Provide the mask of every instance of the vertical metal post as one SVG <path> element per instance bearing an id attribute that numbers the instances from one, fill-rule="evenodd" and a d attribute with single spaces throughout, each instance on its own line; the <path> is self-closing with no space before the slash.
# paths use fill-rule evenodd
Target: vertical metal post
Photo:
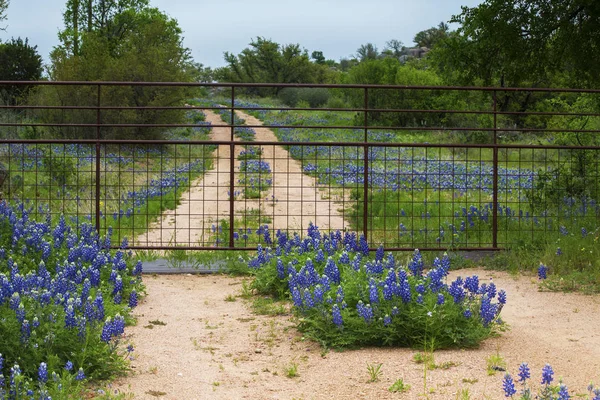
<path id="1" fill-rule="evenodd" d="M 363 140 L 364 158 L 364 174 L 363 207 L 363 234 L 368 243 L 368 204 L 369 182 L 369 176 L 368 172 L 369 160 L 368 132 L 368 88 L 365 87 L 364 92 L 364 136 Z"/>
<path id="2" fill-rule="evenodd" d="M 101 154 L 101 146 L 100 142 L 101 136 L 101 131 L 100 127 L 101 121 L 100 107 L 101 97 L 101 84 L 97 84 L 97 93 L 96 116 L 96 143 L 95 147 L 96 153 L 96 165 L 95 178 L 96 182 L 95 191 L 96 191 L 95 195 L 96 199 L 95 206 L 96 206 L 95 213 L 95 219 L 96 217 L 95 227 L 99 235 L 100 233 L 100 213 L 101 209 L 100 200 L 100 188 L 101 172 L 100 174 L 101 164 L 100 160 Z"/>
<path id="3" fill-rule="evenodd" d="M 493 209 L 492 232 L 492 240 L 494 249 L 498 247 L 498 165 L 499 161 L 498 158 L 497 135 L 498 131 L 497 122 L 497 93 L 494 89 L 493 94 L 493 145 L 494 143 L 493 152 Z"/>
<path id="4" fill-rule="evenodd" d="M 235 155 L 234 133 L 235 119 L 235 110 L 234 112 L 235 104 L 235 86 L 232 86 L 231 91 L 231 125 L 230 146 L 230 174 L 229 197 L 229 212 L 230 216 L 229 223 L 229 241 L 228 245 L 230 248 L 234 248 L 234 193 L 235 183 L 234 179 Z"/>

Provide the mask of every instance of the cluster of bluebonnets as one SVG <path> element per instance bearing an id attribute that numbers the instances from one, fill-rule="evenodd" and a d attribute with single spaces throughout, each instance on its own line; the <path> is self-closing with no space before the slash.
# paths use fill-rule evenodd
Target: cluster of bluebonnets
<path id="1" fill-rule="evenodd" d="M 299 327 L 307 335 L 328 346 L 339 347 L 365 345 L 425 346 L 433 348 L 462 347 L 474 346 L 494 332 L 502 322 L 498 315 L 507 299 L 506 292 L 498 289 L 493 282 L 479 282 L 478 276 L 460 277 L 447 284 L 446 279 L 450 266 L 450 257 L 436 258 L 427 269 L 418 249 L 404 265 L 390 253 L 386 255 L 381 247 L 373 255 L 364 237 L 354 233 L 337 231 L 323 234 L 312 223 L 303 239 L 297 234 L 290 236 L 278 231 L 273 242 L 267 229 L 262 231 L 270 236 L 263 238 L 268 247 L 258 246 L 257 255 L 249 260 L 248 267 L 256 276 L 253 286 L 261 293 L 291 298 L 296 312 L 301 315 Z"/>
<path id="2" fill-rule="evenodd" d="M 505 397 L 516 398 L 523 400 L 539 399 L 544 400 L 568 400 L 574 397 L 573 393 L 569 393 L 568 387 L 562 382 L 557 385 L 553 385 L 554 377 L 554 371 L 550 364 L 546 364 L 542 369 L 539 393 L 533 392 L 528 380 L 531 378 L 531 371 L 527 363 L 522 363 L 519 367 L 518 378 L 515 386 L 515 380 L 508 372 L 504 377 L 502 386 Z M 600 387 L 596 387 L 591 383 L 587 389 L 589 393 L 588 399 L 593 400 L 600 400 Z M 518 391 L 517 387 L 520 387 Z"/>
<path id="3" fill-rule="evenodd" d="M 11 205 L 3 200 L 0 204 L 0 350 L 0 398 L 33 398 L 37 399 L 66 398 L 72 394 L 71 389 L 86 378 L 102 379 L 110 377 L 125 366 L 124 351 L 119 344 L 132 308 L 137 305 L 138 295 L 143 293 L 141 262 L 134 263 L 126 249 L 110 251 L 110 237 L 100 238 L 92 226 L 84 223 L 76 228 L 71 226 L 61 217 L 58 223 L 52 225 L 49 213 L 40 220 L 34 217 L 33 210 L 25 204 Z M 38 218 L 45 210 L 37 210 Z"/>

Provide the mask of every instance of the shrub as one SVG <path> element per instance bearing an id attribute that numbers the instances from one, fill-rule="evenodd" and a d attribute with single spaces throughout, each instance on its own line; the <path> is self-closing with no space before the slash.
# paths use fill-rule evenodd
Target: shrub
<path id="1" fill-rule="evenodd" d="M 280 100 L 289 107 L 296 107 L 300 101 L 305 101 L 312 108 L 320 108 L 328 102 L 330 95 L 328 89 L 324 88 L 311 88 L 307 87 L 299 88 L 288 87 L 281 90 L 278 95 Z"/>
<path id="2" fill-rule="evenodd" d="M 435 260 L 427 272 L 420 253 L 417 249 L 406 266 L 399 265 L 391 253 L 385 256 L 382 248 L 378 248 L 374 259 L 369 257 L 369 248 L 364 237 L 356 238 L 356 234 L 347 232 L 343 236 L 339 231 L 322 235 L 316 227 L 309 225 L 308 237 L 301 239 L 297 234 L 288 238 L 285 233 L 277 232 L 275 249 L 258 247 L 258 253 L 248 264 L 256 276 L 253 286 L 259 293 L 283 297 L 290 296 L 299 319 L 298 327 L 307 335 L 327 346 L 339 347 L 369 345 L 425 346 L 429 348 L 466 347 L 474 346 L 494 332 L 500 322 L 499 314 L 506 301 L 506 292 L 497 290 L 494 283 L 480 284 L 477 276 L 457 279 L 449 285 L 444 282 L 450 266 L 448 255 Z"/>

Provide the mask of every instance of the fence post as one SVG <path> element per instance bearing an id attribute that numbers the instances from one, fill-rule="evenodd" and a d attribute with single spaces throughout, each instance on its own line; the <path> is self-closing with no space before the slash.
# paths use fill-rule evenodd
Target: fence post
<path id="1" fill-rule="evenodd" d="M 97 86 L 96 119 L 96 143 L 95 147 L 96 157 L 96 165 L 95 178 L 96 182 L 95 189 L 96 193 L 95 194 L 96 199 L 95 210 L 95 219 L 96 217 L 95 228 L 100 236 L 100 185 L 101 175 L 100 171 L 101 165 L 100 159 L 101 155 L 101 146 L 100 142 L 101 136 L 101 131 L 100 127 L 101 119 L 100 105 L 101 99 L 101 85 L 99 82 Z"/>
<path id="2" fill-rule="evenodd" d="M 368 89 L 369 88 L 365 87 L 364 92 L 364 138 L 363 143 L 364 157 L 364 161 L 363 165 L 364 171 L 363 175 L 364 179 L 363 202 L 363 234 L 368 244 L 368 202 L 369 180 L 368 168 L 369 164 L 368 128 Z"/>
<path id="3" fill-rule="evenodd" d="M 494 143 L 493 152 L 493 210 L 492 233 L 492 240 L 494 249 L 498 247 L 498 161 L 497 135 L 498 131 L 497 122 L 497 93 L 495 89 L 493 92 L 493 145 Z"/>
<path id="4" fill-rule="evenodd" d="M 230 146 L 230 174 L 229 197 L 229 212 L 230 216 L 229 223 L 229 241 L 228 245 L 232 250 L 234 247 L 234 237 L 233 239 L 234 231 L 234 193 L 235 183 L 234 178 L 235 156 L 234 131 L 235 121 L 235 86 L 232 86 L 231 91 L 231 125 Z"/>

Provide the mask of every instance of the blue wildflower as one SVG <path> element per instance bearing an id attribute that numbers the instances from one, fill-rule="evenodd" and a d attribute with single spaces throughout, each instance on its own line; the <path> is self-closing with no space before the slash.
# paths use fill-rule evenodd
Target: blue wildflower
<path id="1" fill-rule="evenodd" d="M 343 318 L 342 320 L 341 312 L 338 305 L 336 304 L 334 304 L 332 308 L 332 314 L 333 322 L 336 326 L 341 327 L 343 323 Z"/>
<path id="2" fill-rule="evenodd" d="M 498 302 L 502 305 L 506 304 L 507 296 L 505 291 L 504 290 L 500 290 L 498 293 Z"/>
<path id="3" fill-rule="evenodd" d="M 383 319 L 384 326 L 387 326 L 391 324 L 392 320 L 390 316 L 386 314 Z"/>
<path id="4" fill-rule="evenodd" d="M 80 381 L 84 380 L 85 379 L 85 375 L 83 369 L 81 368 L 80 367 L 76 376 L 75 375 L 75 380 Z"/>
<path id="5" fill-rule="evenodd" d="M 541 280 L 547 279 L 547 272 L 548 268 L 544 265 L 541 262 L 540 265 L 538 268 L 538 278 Z"/>
<path id="6" fill-rule="evenodd" d="M 553 371 L 552 367 L 548 364 L 546 364 L 542 369 L 542 379 L 541 384 L 544 385 L 550 385 L 550 384 L 553 380 L 554 371 Z"/>
<path id="7" fill-rule="evenodd" d="M 443 305 L 445 301 L 445 298 L 443 294 L 442 293 L 438 293 L 437 302 L 438 305 Z"/>
<path id="8" fill-rule="evenodd" d="M 516 391 L 514 383 L 513 378 L 507 373 L 504 378 L 503 383 L 503 388 L 505 395 L 505 397 L 512 397 L 515 393 L 516 395 Z"/>
<path id="9" fill-rule="evenodd" d="M 39 367 L 38 370 L 38 381 L 42 383 L 46 383 L 48 379 L 48 376 L 47 365 L 45 362 L 41 362 Z"/>
<path id="10" fill-rule="evenodd" d="M 519 382 L 523 383 L 528 379 L 530 378 L 530 370 L 527 363 L 522 363 L 519 367 Z"/>
<path id="11" fill-rule="evenodd" d="M 563 384 L 560 384 L 560 388 L 558 394 L 558 399 L 556 400 L 569 400 L 571 397 L 568 392 L 567 386 Z"/>

